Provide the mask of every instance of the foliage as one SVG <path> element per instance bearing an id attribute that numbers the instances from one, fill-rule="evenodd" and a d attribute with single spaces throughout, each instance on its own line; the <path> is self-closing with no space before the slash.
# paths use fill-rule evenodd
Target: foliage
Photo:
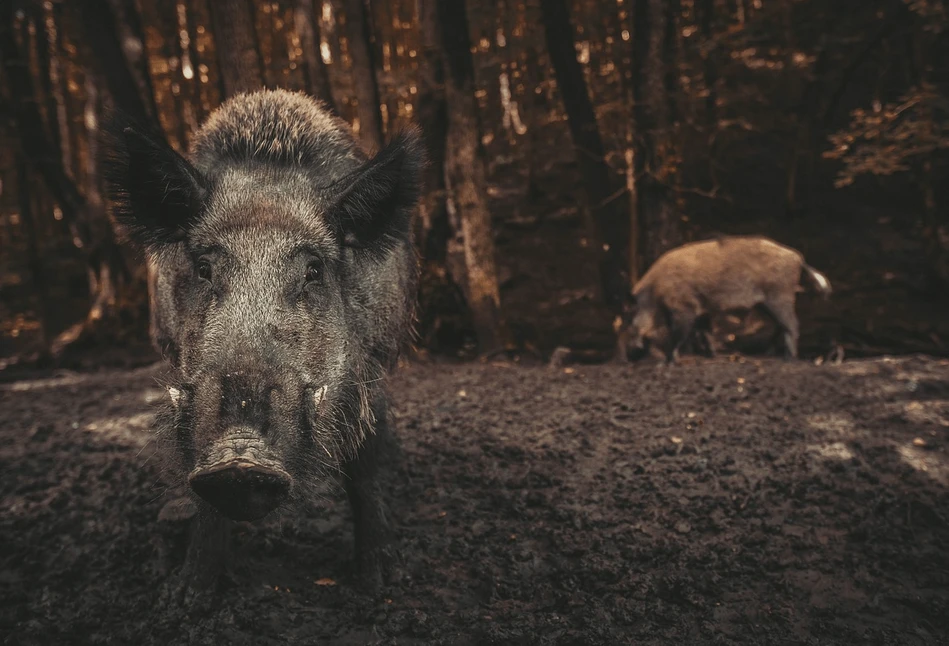
<path id="1" fill-rule="evenodd" d="M 949 150 L 949 99 L 938 92 L 932 84 L 925 84 L 913 88 L 896 101 L 884 104 L 876 101 L 870 109 L 858 108 L 852 111 L 850 127 L 829 136 L 833 148 L 823 154 L 827 158 L 840 160 L 844 165 L 834 183 L 838 188 L 852 184 L 859 175 L 886 175 L 913 170 L 916 163 L 941 151 Z"/>

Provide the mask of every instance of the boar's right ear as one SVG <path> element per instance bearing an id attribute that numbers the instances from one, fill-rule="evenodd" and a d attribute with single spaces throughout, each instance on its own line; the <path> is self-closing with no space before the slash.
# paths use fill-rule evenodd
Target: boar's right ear
<path id="1" fill-rule="evenodd" d="M 334 218 L 344 245 L 380 254 L 384 253 L 399 241 L 409 240 L 412 213 L 421 193 L 421 175 L 426 163 L 426 156 L 419 132 L 414 128 L 398 134 L 373 158 L 365 164 L 335 197 Z"/>
<path id="2" fill-rule="evenodd" d="M 207 192 L 206 181 L 190 163 L 170 147 L 162 135 L 135 124 L 118 113 L 109 116 L 103 131 L 104 143 L 100 160 L 116 219 L 125 229 L 132 240 L 147 248 L 155 248 L 182 240 L 190 227 L 200 214 Z"/>

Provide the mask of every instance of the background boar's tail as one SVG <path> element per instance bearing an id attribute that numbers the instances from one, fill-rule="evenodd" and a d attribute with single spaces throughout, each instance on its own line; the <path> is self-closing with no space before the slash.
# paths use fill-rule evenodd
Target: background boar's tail
<path id="1" fill-rule="evenodd" d="M 811 285 L 826 299 L 830 296 L 832 289 L 830 282 L 825 275 L 803 262 L 802 267 L 802 276 L 806 276 Z"/>

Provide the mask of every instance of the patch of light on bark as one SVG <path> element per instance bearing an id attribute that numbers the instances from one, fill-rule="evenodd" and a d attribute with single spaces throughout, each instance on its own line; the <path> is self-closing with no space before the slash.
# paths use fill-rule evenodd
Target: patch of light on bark
<path id="1" fill-rule="evenodd" d="M 177 3 L 177 11 L 180 45 L 182 53 L 181 61 L 182 73 L 185 79 L 190 80 L 194 78 L 194 70 L 192 62 L 190 58 L 190 37 L 187 26 L 187 10 L 184 3 Z"/>
<path id="2" fill-rule="evenodd" d="M 501 102 L 503 111 L 502 122 L 502 126 L 509 130 L 513 128 L 514 132 L 519 135 L 524 135 L 527 131 L 527 127 L 521 120 L 518 108 L 518 103 L 512 99 L 509 77 L 506 72 L 502 72 L 499 78 Z"/>

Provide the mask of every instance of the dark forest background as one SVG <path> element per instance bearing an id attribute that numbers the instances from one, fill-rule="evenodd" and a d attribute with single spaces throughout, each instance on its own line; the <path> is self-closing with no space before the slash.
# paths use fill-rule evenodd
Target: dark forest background
<path id="1" fill-rule="evenodd" d="M 619 297 L 662 251 L 685 241 L 726 233 L 764 233 L 797 248 L 835 284 L 831 303 L 802 302 L 802 349 L 813 356 L 840 345 L 850 356 L 908 351 L 949 354 L 949 217 L 946 158 L 949 147 L 949 4 L 940 0 L 245 0 L 0 0 L 0 366 L 154 360 L 148 341 L 147 269 L 140 254 L 120 244 L 95 163 L 101 121 L 114 106 L 161 130 L 176 149 L 184 152 L 196 127 L 229 95 L 262 86 L 305 91 L 320 98 L 352 125 L 367 149 L 375 149 L 407 122 L 422 125 L 433 162 L 414 230 L 422 259 L 417 352 L 461 356 L 500 351 L 543 357 L 562 344 L 591 359 L 610 355 Z M 769 326 L 754 315 L 717 323 L 724 345 L 737 347 Z"/>

